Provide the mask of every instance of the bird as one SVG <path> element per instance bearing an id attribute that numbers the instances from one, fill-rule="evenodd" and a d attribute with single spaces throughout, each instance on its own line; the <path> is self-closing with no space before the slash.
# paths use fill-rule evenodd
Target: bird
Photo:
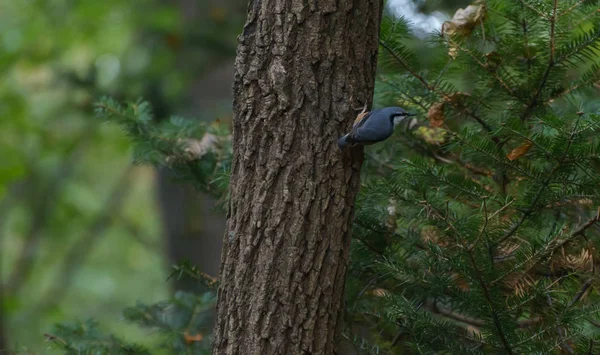
<path id="1" fill-rule="evenodd" d="M 386 107 L 366 112 L 366 108 L 358 115 L 350 132 L 338 139 L 338 147 L 342 149 L 349 144 L 353 146 L 357 144 L 365 145 L 369 145 L 383 141 L 390 137 L 393 133 L 396 126 L 408 117 L 417 115 L 414 113 L 410 113 L 399 107 L 391 106 L 393 107 Z M 409 126 L 414 125 L 410 121 Z"/>

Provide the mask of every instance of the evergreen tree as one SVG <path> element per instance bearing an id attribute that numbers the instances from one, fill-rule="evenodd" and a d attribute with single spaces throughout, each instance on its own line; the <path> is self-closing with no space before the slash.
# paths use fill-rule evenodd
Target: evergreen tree
<path id="1" fill-rule="evenodd" d="M 455 15 L 417 51 L 406 20 L 387 15 L 382 22 L 380 67 L 376 98 L 379 106 L 396 105 L 425 113 L 428 120 L 412 131 L 368 150 L 355 226 L 348 295 L 348 336 L 364 349 L 389 353 L 494 353 L 517 354 L 548 353 L 596 353 L 600 351 L 595 267 L 597 262 L 600 140 L 596 132 L 600 121 L 595 87 L 599 82 L 600 18 L 597 5 L 586 1 L 488 1 L 475 3 Z M 364 342 L 351 331 L 356 329 L 373 329 Z"/>

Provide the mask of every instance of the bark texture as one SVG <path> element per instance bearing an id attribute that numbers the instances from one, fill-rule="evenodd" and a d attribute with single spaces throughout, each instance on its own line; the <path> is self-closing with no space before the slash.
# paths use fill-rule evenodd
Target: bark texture
<path id="1" fill-rule="evenodd" d="M 235 66 L 233 140 L 234 158 L 231 177 L 229 214 L 223 245 L 217 315 L 213 346 L 213 354 L 332 354 L 337 352 L 337 338 L 340 333 L 345 278 L 355 197 L 359 189 L 359 174 L 363 153 L 361 148 L 341 154 L 336 139 L 349 129 L 358 111 L 367 102 L 370 106 L 373 93 L 382 0 L 250 0 L 247 22 L 240 36 Z"/>

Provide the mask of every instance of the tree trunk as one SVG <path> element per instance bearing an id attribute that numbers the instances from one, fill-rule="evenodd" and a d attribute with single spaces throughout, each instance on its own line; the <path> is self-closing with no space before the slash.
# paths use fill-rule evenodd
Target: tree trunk
<path id="1" fill-rule="evenodd" d="M 251 0 L 246 23 L 239 39 L 234 82 L 233 163 L 231 175 L 229 213 L 222 254 L 220 283 L 213 348 L 214 354 L 332 354 L 337 352 L 337 339 L 340 333 L 346 268 L 350 241 L 350 229 L 363 154 L 359 147 L 342 153 L 337 146 L 337 138 L 349 129 L 360 108 L 372 100 L 382 2 L 378 0 L 355 1 Z"/>

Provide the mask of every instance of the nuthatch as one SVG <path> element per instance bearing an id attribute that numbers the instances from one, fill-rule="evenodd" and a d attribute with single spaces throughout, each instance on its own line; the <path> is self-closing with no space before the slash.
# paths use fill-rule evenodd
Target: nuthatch
<path id="1" fill-rule="evenodd" d="M 348 144 L 356 145 L 357 144 L 368 145 L 383 141 L 390 137 L 394 133 L 394 128 L 406 118 L 417 114 L 409 113 L 399 107 L 387 107 L 367 112 L 362 111 L 357 117 L 350 132 L 342 137 L 338 139 L 338 146 L 342 149 Z M 412 126 L 412 121 L 408 126 Z"/>

